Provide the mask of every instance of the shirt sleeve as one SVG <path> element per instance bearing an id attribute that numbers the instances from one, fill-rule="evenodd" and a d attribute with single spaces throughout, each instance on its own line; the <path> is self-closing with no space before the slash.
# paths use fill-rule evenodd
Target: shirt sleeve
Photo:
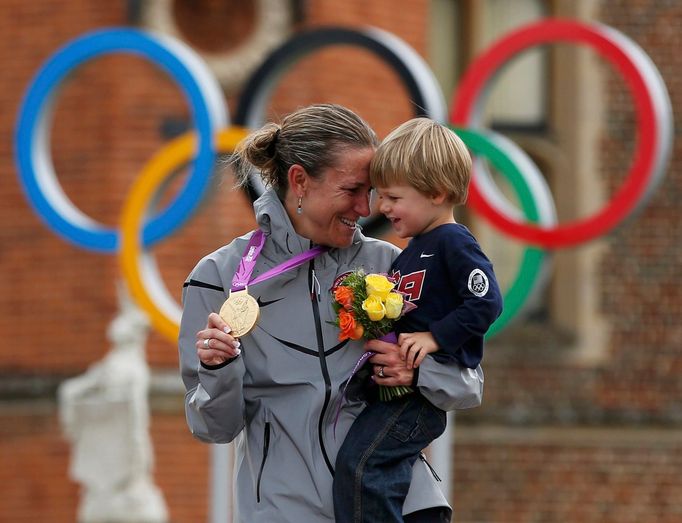
<path id="1" fill-rule="evenodd" d="M 478 407 L 482 403 L 484 379 L 483 371 L 480 365 L 473 369 L 454 363 L 439 363 L 429 355 L 423 360 L 418 369 L 417 387 L 422 395 L 434 405 L 443 410 L 448 411 Z"/>
<path id="2" fill-rule="evenodd" d="M 446 261 L 447 270 L 451 284 L 461 303 L 442 319 L 430 323 L 429 329 L 440 348 L 445 352 L 454 356 L 459 363 L 474 370 L 482 360 L 483 338 L 490 326 L 502 312 L 502 298 L 492 265 L 475 240 L 471 239 L 455 248 L 444 247 L 444 252 L 449 252 Z"/>

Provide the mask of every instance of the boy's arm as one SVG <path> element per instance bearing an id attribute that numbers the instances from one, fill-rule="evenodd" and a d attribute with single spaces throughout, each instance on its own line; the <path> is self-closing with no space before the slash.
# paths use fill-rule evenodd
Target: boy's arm
<path id="1" fill-rule="evenodd" d="M 502 296 L 491 263 L 483 253 L 478 244 L 473 241 L 455 255 L 448 257 L 447 264 L 452 284 L 460 299 L 460 304 L 442 319 L 429 323 L 429 329 L 437 344 L 443 352 L 454 356 L 461 364 L 471 368 L 476 368 L 482 358 L 483 338 L 490 327 L 502 311 Z"/>
<path id="2" fill-rule="evenodd" d="M 427 332 L 422 332 L 402 333 L 399 335 L 398 342 L 400 349 L 401 358 L 405 361 L 407 368 L 417 368 L 427 354 L 435 352 L 440 349 L 431 333 Z"/>

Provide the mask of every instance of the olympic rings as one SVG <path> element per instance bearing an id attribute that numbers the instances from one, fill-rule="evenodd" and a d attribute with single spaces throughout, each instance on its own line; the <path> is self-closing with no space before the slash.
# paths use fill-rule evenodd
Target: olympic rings
<path id="1" fill-rule="evenodd" d="M 186 133 L 167 144 L 147 163 L 128 194 L 121 216 L 121 226 L 122 240 L 118 258 L 126 281 L 132 296 L 137 303 L 148 315 L 152 324 L 158 332 L 172 342 L 178 339 L 181 309 L 169 294 L 162 281 L 155 263 L 150 254 L 146 252 L 142 253 L 143 243 L 140 233 L 142 221 L 148 208 L 151 199 L 163 182 L 179 168 L 190 161 L 194 136 Z M 217 148 L 219 152 L 228 153 L 233 151 L 239 141 L 249 133 L 244 128 L 231 128 L 221 131 L 217 136 Z"/>
<path id="2" fill-rule="evenodd" d="M 667 90 L 656 68 L 647 55 L 625 35 L 605 26 L 566 20 L 545 20 L 524 27 L 503 37 L 473 62 L 465 73 L 452 105 L 451 120 L 456 125 L 479 125 L 488 82 L 509 58 L 534 45 L 563 41 L 587 44 L 614 64 L 626 81 L 634 99 L 638 125 L 638 146 L 626 181 L 602 210 L 590 218 L 551 228 L 527 225 L 507 216 L 481 193 L 476 175 L 471 182 L 469 203 L 495 226 L 505 233 L 533 244 L 551 248 L 579 244 L 609 231 L 643 204 L 663 178 L 672 143 L 672 110 Z"/>
<path id="3" fill-rule="evenodd" d="M 84 35 L 58 50 L 37 74 L 22 104 L 16 133 L 15 150 L 20 178 L 26 194 L 34 209 L 49 227 L 66 239 L 83 248 L 105 252 L 114 252 L 118 247 L 117 233 L 96 222 L 76 208 L 63 191 L 56 177 L 49 149 L 49 135 L 50 119 L 58 86 L 76 66 L 103 54 L 121 52 L 140 54 L 160 66 L 179 84 L 192 107 L 199 137 L 193 171 L 185 185 L 172 203 L 158 216 L 145 226 L 144 244 L 153 243 L 169 235 L 186 221 L 201 199 L 208 184 L 215 155 L 213 140 L 214 134 L 227 124 L 225 104 L 217 82 L 200 58 L 189 48 L 177 41 L 129 29 L 108 29 Z"/>
<path id="4" fill-rule="evenodd" d="M 207 188 L 216 151 L 229 153 L 247 133 L 246 128 L 263 124 L 266 106 L 275 85 L 296 60 L 327 45 L 357 45 L 374 53 L 392 67 L 406 87 L 417 114 L 445 123 L 446 112 L 442 94 L 430 69 L 414 50 L 395 36 L 377 29 L 321 28 L 299 33 L 273 52 L 250 78 L 238 105 L 236 121 L 240 126 L 227 127 L 227 113 L 215 78 L 190 49 L 169 38 L 163 38 L 128 29 L 111 29 L 85 35 L 59 50 L 38 73 L 23 102 L 17 127 L 15 149 L 20 180 L 34 209 L 50 228 L 80 247 L 107 252 L 118 250 L 119 264 L 134 299 L 149 316 L 153 326 L 173 343 L 177 340 L 181 310 L 162 283 L 150 247 L 179 228 L 198 206 Z M 517 193 L 521 211 L 509 203 L 483 169 L 475 168 L 469 199 L 473 207 L 503 232 L 537 247 L 525 247 L 519 271 L 505 295 L 505 311 L 488 333 L 490 337 L 505 327 L 540 289 L 548 272 L 549 258 L 541 247 L 560 247 L 581 243 L 609 230 L 644 203 L 662 179 L 672 144 L 672 123 L 669 97 L 655 66 L 638 46 L 616 30 L 599 25 L 561 20 L 544 20 L 504 36 L 467 69 L 453 104 L 450 118 L 453 128 L 476 156 L 487 157 Z M 514 55 L 534 45 L 557 41 L 586 43 L 615 64 L 628 83 L 635 101 L 639 142 L 631 170 L 623 187 L 601 213 L 587 220 L 557 227 L 556 213 L 550 191 L 538 169 L 517 146 L 497 134 L 464 127 L 479 125 L 485 92 L 497 69 Z M 98 55 L 117 52 L 137 52 L 164 68 L 181 86 L 192 107 L 197 135 L 189 133 L 168 143 L 143 168 L 125 200 L 118 232 L 106 229 L 76 209 L 59 187 L 49 153 L 49 117 L 57 86 L 75 66 Z M 178 167 L 192 161 L 192 143 L 197 149 L 191 176 L 170 206 L 143 227 L 143 218 L 156 191 Z M 263 191 L 261 181 L 252 176 L 251 197 Z"/>

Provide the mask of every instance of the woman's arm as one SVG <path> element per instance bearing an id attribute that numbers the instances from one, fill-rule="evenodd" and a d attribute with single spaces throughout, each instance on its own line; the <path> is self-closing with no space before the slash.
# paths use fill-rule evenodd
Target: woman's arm
<path id="1" fill-rule="evenodd" d="M 191 274 L 183 288 L 183 314 L 180 328 L 179 345 L 181 375 L 186 389 L 185 408 L 187 423 L 193 435 L 204 442 L 225 443 L 234 439 L 244 427 L 244 403 L 242 389 L 244 370 L 242 358 L 238 356 L 228 359 L 235 351 L 228 352 L 228 345 L 232 339 L 228 334 L 222 332 L 225 323 L 219 324 L 216 318 L 221 321 L 217 315 L 209 315 L 219 310 L 226 296 L 214 260 L 204 259 Z M 205 361 L 222 362 L 217 365 L 209 365 L 201 362 L 198 356 L 203 339 L 213 338 Z M 219 356 L 221 349 L 225 357 Z"/>

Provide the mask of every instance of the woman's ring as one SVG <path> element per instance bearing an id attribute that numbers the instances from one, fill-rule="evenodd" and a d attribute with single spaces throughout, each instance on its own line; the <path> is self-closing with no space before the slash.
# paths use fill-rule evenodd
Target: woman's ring
<path id="1" fill-rule="evenodd" d="M 385 377 L 384 372 L 384 365 L 379 366 L 378 377 L 383 378 Z"/>
<path id="2" fill-rule="evenodd" d="M 209 346 L 210 340 L 210 338 L 207 338 L 203 340 L 203 347 L 206 349 L 210 349 L 210 344 Z"/>

